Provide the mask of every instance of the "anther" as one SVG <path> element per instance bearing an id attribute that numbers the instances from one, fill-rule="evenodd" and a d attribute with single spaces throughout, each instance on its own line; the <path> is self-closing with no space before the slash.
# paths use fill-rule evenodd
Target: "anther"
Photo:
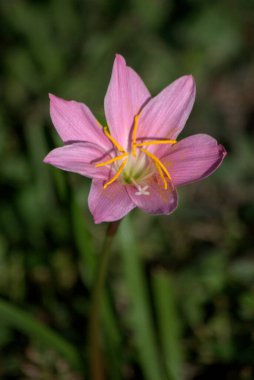
<path id="1" fill-rule="evenodd" d="M 167 190 L 168 188 L 168 184 L 165 178 L 162 170 L 159 164 L 156 162 L 155 164 L 161 178 L 164 184 L 164 189 Z"/>
<path id="2" fill-rule="evenodd" d="M 164 183 L 164 187 L 166 191 L 167 188 L 167 183 L 165 186 L 166 181 L 164 177 L 163 172 L 171 181 L 171 177 L 167 169 L 166 168 L 158 158 L 150 152 L 145 149 L 141 148 L 140 150 L 144 153 L 149 157 L 151 158 L 155 165 L 159 173 L 159 174 L 163 181 Z M 160 169 L 159 171 L 158 167 L 159 165 Z"/>
<path id="3" fill-rule="evenodd" d="M 137 146 L 136 139 L 138 124 L 138 120 L 140 115 L 139 114 L 134 117 L 134 123 L 132 135 L 132 153 L 135 158 L 136 156 L 136 148 Z"/>
<path id="4" fill-rule="evenodd" d="M 146 141 L 141 143 L 137 143 L 136 145 L 137 147 L 142 146 L 156 145 L 163 144 L 169 144 L 173 145 L 176 144 L 177 141 L 175 140 L 155 140 L 151 141 Z"/>
<path id="5" fill-rule="evenodd" d="M 124 149 L 121 146 L 111 135 L 108 131 L 108 129 L 106 125 L 103 129 L 104 133 L 112 143 L 118 150 L 119 151 L 125 153 L 126 153 Z"/>

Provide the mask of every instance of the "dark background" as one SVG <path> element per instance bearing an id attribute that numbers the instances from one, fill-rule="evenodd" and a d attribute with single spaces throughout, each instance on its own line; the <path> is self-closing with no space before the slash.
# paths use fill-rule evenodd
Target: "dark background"
<path id="1" fill-rule="evenodd" d="M 155 334 L 161 329 L 157 316 L 157 296 L 153 289 L 154 276 L 162 274 L 173 283 L 175 319 L 179 322 L 177 341 L 184 380 L 212 379 L 249 380 L 254 379 L 254 247 L 254 128 L 254 4 L 252 0 L 184 1 L 148 0 L 116 1 L 49 0 L 45 1 L 0 0 L 0 160 L 0 181 L 1 187 L 0 210 L 0 291 L 1 297 L 51 327 L 75 345 L 86 360 L 86 326 L 94 264 L 105 233 L 105 225 L 94 225 L 86 204 L 90 181 L 77 175 L 65 173 L 41 163 L 47 152 L 60 143 L 50 121 L 47 92 L 51 92 L 61 97 L 85 102 L 103 122 L 103 101 L 116 51 L 141 75 L 153 95 L 179 76 L 192 73 L 197 83 L 197 100 L 182 137 L 200 132 L 210 134 L 226 147 L 228 155 L 220 169 L 206 180 L 180 189 L 180 204 L 176 212 L 170 217 L 153 217 L 136 210 L 130 216 L 132 228 L 135 233 L 137 255 L 141 258 Z M 61 355 L 10 323 L 7 319 L 0 322 L 0 379 L 69 380 L 88 378 L 86 365 L 84 371 L 72 369 Z M 110 353 L 110 339 L 105 332 L 105 352 L 111 379 L 147 379 L 135 341 L 136 324 L 129 317 L 130 306 L 128 261 L 122 259 L 122 242 L 121 238 L 115 245 L 108 278 L 118 350 Z M 161 296 L 167 298 L 166 290 Z"/>

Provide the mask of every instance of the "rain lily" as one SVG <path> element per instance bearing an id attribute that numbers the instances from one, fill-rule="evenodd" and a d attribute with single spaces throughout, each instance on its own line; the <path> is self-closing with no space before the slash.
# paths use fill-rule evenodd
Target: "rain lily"
<path id="1" fill-rule="evenodd" d="M 138 207 L 151 214 L 170 214 L 177 208 L 177 187 L 206 177 L 216 170 L 223 160 L 226 154 L 224 147 L 218 144 L 215 139 L 205 134 L 197 134 L 177 141 L 178 136 L 182 130 L 191 111 L 195 97 L 195 84 L 192 76 L 183 76 L 172 83 L 156 96 L 152 97 L 142 80 L 134 70 L 127 66 L 123 56 L 116 55 L 111 78 L 105 98 L 104 104 L 107 126 L 102 126 L 96 119 L 86 105 L 75 101 L 67 101 L 50 94 L 50 112 L 53 123 L 59 135 L 64 142 L 64 146 L 53 150 L 45 157 L 44 162 L 64 170 L 77 173 L 93 179 L 88 200 L 90 210 L 93 215 L 95 223 L 119 220 L 134 208 Z"/>

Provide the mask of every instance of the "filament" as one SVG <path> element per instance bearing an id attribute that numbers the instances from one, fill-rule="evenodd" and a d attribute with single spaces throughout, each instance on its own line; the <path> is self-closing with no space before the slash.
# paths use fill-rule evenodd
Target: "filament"
<path id="1" fill-rule="evenodd" d="M 107 161 L 96 164 L 95 167 L 100 167 L 105 166 L 112 163 L 124 158 L 125 157 L 129 156 L 128 155 L 128 153 L 125 153 L 119 156 L 117 156 Z"/>
<path id="2" fill-rule="evenodd" d="M 127 158 L 121 165 L 115 175 L 103 186 L 105 190 L 110 184 L 111 184 L 119 177 L 125 166 L 127 162 Z"/>

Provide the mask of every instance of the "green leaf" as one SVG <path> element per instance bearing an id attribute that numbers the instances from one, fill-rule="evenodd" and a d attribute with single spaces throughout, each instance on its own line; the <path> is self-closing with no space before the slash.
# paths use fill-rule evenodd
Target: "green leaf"
<path id="1" fill-rule="evenodd" d="M 165 379 L 165 376 L 163 375 L 156 342 L 156 338 L 153 326 L 147 286 L 145 279 L 141 260 L 139 254 L 137 240 L 136 242 L 134 231 L 128 218 L 125 218 L 121 225 L 119 233 L 121 245 L 121 249 L 124 267 L 125 275 L 129 293 L 130 305 L 129 311 L 131 314 L 131 328 L 132 328 L 141 366 L 146 380 L 160 380 Z"/>
<path id="2" fill-rule="evenodd" d="M 79 354 L 73 346 L 63 338 L 46 326 L 34 318 L 26 312 L 11 304 L 3 300 L 0 300 L 0 320 L 4 321 L 5 324 L 17 329 L 29 335 L 33 339 L 37 339 L 46 345 L 51 347 L 67 359 L 70 364 L 75 368 L 81 368 L 81 362 Z"/>
<path id="3" fill-rule="evenodd" d="M 173 380 L 179 380 L 183 378 L 182 369 L 182 359 L 183 355 L 181 346 L 179 326 L 174 296 L 173 285 L 173 281 L 169 273 L 161 270 L 155 272 L 153 275 L 153 285 L 156 308 L 156 312 L 158 320 L 160 340 L 161 342 L 164 360 L 167 368 L 168 377 Z"/>

